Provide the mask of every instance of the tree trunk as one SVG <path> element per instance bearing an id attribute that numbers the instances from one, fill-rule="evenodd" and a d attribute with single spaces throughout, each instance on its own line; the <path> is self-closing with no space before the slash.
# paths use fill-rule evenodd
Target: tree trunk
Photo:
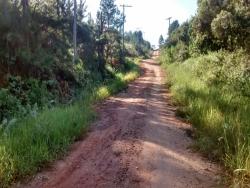
<path id="1" fill-rule="evenodd" d="M 73 40 L 74 50 L 73 63 L 75 63 L 77 54 L 77 43 L 76 45 L 77 41 L 77 5 L 76 0 L 74 0 L 74 16 L 73 31 Z"/>
<path id="2" fill-rule="evenodd" d="M 56 4 L 57 14 L 58 21 L 60 18 L 60 0 L 56 0 Z"/>
<path id="3" fill-rule="evenodd" d="M 21 1 L 23 12 L 23 16 L 26 20 L 28 16 L 28 15 L 29 1 L 30 0 L 23 0 Z"/>
<path id="4" fill-rule="evenodd" d="M 24 37 L 26 41 L 26 47 L 29 48 L 29 0 L 22 0 L 21 2 L 23 14 L 23 21 L 24 33 Z"/>

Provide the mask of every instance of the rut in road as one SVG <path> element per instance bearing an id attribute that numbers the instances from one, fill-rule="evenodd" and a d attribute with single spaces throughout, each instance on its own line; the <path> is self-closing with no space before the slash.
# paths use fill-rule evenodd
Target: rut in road
<path id="1" fill-rule="evenodd" d="M 91 127 L 91 129 L 85 139 L 73 145 L 72 150 L 66 158 L 57 162 L 49 170 L 40 173 L 29 183 L 22 187 L 65 188 L 90 188 L 98 187 L 102 188 L 125 187 L 129 188 L 146 187 L 164 188 L 183 187 L 216 187 L 218 178 L 218 167 L 214 164 L 204 159 L 200 155 L 189 150 L 188 148 L 193 141 L 187 137 L 185 130 L 191 127 L 187 124 L 182 122 L 175 117 L 175 108 L 170 105 L 168 93 L 164 86 L 163 74 L 160 69 L 160 66 L 153 60 L 147 60 L 142 62 L 142 76 L 128 86 L 127 90 L 107 100 L 100 105 L 97 110 L 99 117 L 97 121 Z"/>

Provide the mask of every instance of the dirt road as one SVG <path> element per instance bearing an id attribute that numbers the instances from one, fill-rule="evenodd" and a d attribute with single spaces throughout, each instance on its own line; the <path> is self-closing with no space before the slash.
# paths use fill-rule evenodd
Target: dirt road
<path id="1" fill-rule="evenodd" d="M 146 60 L 142 64 L 143 75 L 134 82 L 130 84 L 127 90 L 114 97 L 111 97 L 100 105 L 97 110 L 99 115 L 98 121 L 94 123 L 88 135 L 84 140 L 73 145 L 71 153 L 64 159 L 57 162 L 48 170 L 39 174 L 25 187 L 46 188 L 93 188 L 98 187 L 102 188 L 125 187 L 130 188 L 136 187 L 148 188 L 146 187 L 159 188 L 185 188 L 208 187 L 216 187 L 217 176 L 218 168 L 212 163 L 207 161 L 198 154 L 193 152 L 188 149 L 192 141 L 186 134 L 185 130 L 190 128 L 188 125 L 182 122 L 175 117 L 175 108 L 170 105 L 168 93 L 164 86 L 163 74 L 159 66 L 152 60 Z"/>

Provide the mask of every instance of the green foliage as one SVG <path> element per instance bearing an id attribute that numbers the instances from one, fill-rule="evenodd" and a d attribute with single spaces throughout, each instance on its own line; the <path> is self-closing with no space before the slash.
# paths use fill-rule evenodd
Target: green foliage
<path id="1" fill-rule="evenodd" d="M 100 11 L 102 15 L 102 18 L 105 26 L 106 24 L 108 29 L 111 27 L 115 28 L 117 27 L 118 29 L 120 25 L 116 25 L 118 22 L 118 24 L 122 24 L 122 17 L 120 13 L 118 8 L 115 3 L 115 0 L 101 0 L 100 5 Z"/>
<path id="2" fill-rule="evenodd" d="M 72 63 L 73 51 L 73 0 L 59 0 L 55 1 L 49 0 L 41 1 L 15 0 L 0 0 L 0 187 L 8 185 L 12 181 L 30 174 L 38 170 L 44 163 L 49 162 L 58 157 L 61 153 L 65 152 L 70 143 L 79 138 L 86 129 L 88 122 L 92 119 L 93 115 L 91 104 L 106 97 L 124 88 L 128 82 L 138 76 L 138 69 L 130 62 L 122 63 L 121 48 L 121 33 L 118 31 L 123 23 L 124 18 L 113 0 L 101 0 L 96 24 L 90 16 L 87 23 L 83 22 L 86 15 L 86 5 L 84 0 L 77 1 L 77 59 L 75 64 Z M 133 44 L 145 54 L 150 45 L 143 40 L 143 44 Z"/>
<path id="3" fill-rule="evenodd" d="M 9 78 L 9 82 L 8 89 L 9 90 L 11 95 L 13 95 L 18 98 L 23 105 L 32 105 L 36 104 L 40 106 L 42 106 L 48 103 L 47 99 L 48 100 L 50 96 L 50 95 L 47 89 L 46 83 L 44 82 L 39 82 L 38 80 L 34 79 L 22 80 L 21 77 L 13 77 L 13 76 Z"/>
<path id="4" fill-rule="evenodd" d="M 95 116 L 92 106 L 97 101 L 102 100 L 126 87 L 129 81 L 134 80 L 139 74 L 139 70 L 137 65 L 130 61 L 127 61 L 125 65 L 126 68 L 122 71 L 111 70 L 114 74 L 113 79 L 108 79 L 103 82 L 96 82 L 97 78 L 93 78 L 81 91 L 77 101 L 76 101 L 70 105 L 50 108 L 31 116 L 21 119 L 13 120 L 6 125 L 0 124 L 0 187 L 6 186 L 14 180 L 35 173 L 48 163 L 54 160 L 65 153 L 70 144 L 76 140 L 81 139 L 87 129 L 90 122 Z M 9 100 L 10 107 L 15 101 L 11 102 L 13 98 L 7 98 L 10 96 L 5 93 L 6 91 L 0 91 L 0 97 Z"/>
<path id="5" fill-rule="evenodd" d="M 158 43 L 159 43 L 159 46 L 161 49 L 164 44 L 164 39 L 162 35 L 160 35 Z"/>
<path id="6" fill-rule="evenodd" d="M 22 1 L 0 1 L 0 2 L 9 5 L 4 7 L 0 6 L 1 13 L 5 11 L 9 21 L 5 24 L 5 15 L 0 14 L 0 60 L 1 66 L 10 67 L 5 70 L 4 69 L 3 74 L 19 75 L 26 78 L 34 78 L 40 80 L 46 81 L 55 79 L 59 82 L 62 76 L 57 74 L 63 72 L 67 72 L 63 79 L 71 82 L 77 78 L 71 78 L 75 75 L 74 66 L 72 63 L 72 34 L 72 22 L 73 18 L 72 9 L 73 5 L 72 0 L 68 1 L 61 0 L 55 1 L 27 1 L 28 19 L 24 18 L 23 15 Z M 86 10 L 86 4 L 81 0 L 78 4 L 77 17 L 77 31 L 78 35 L 77 40 L 77 45 L 78 57 L 80 61 L 85 63 L 85 69 L 89 70 L 93 70 L 96 64 L 95 41 L 95 31 L 92 25 L 88 25 L 82 21 L 85 16 Z M 72 83 L 71 86 L 77 84 L 79 83 Z M 1 24 L 6 25 L 4 28 Z"/>
<path id="7" fill-rule="evenodd" d="M 177 22 L 172 22 L 173 26 L 171 26 L 171 32 L 169 36 L 166 41 L 165 45 L 164 46 L 169 49 L 168 52 L 169 53 L 164 53 L 164 55 L 167 55 L 168 61 L 169 62 L 179 61 L 183 61 L 187 59 L 190 55 L 189 48 L 190 40 L 190 22 L 186 21 L 188 22 L 184 22 L 181 26 L 177 25 Z"/>
<path id="8" fill-rule="evenodd" d="M 7 89 L 0 89 L 0 122 L 2 122 L 5 118 L 8 119 L 14 116 L 19 110 L 19 106 L 21 106 L 20 102 L 15 96 L 11 95 Z"/>
<path id="9" fill-rule="evenodd" d="M 41 82 L 34 79 L 22 80 L 21 77 L 13 77 L 13 76 L 9 78 L 9 83 L 8 88 L 4 89 L 0 89 L 0 122 L 5 121 L 10 121 L 14 118 L 21 118 L 32 113 L 34 113 L 39 109 L 41 109 L 46 106 L 50 106 L 50 101 L 54 98 L 53 94 L 48 91 L 47 87 L 47 83 Z"/>
<path id="10" fill-rule="evenodd" d="M 171 26 L 171 31 L 163 49 L 161 51 L 160 61 L 165 64 L 167 69 L 172 92 L 176 103 L 180 106 L 178 113 L 189 120 L 196 127 L 196 138 L 198 148 L 213 158 L 221 160 L 230 171 L 235 179 L 235 185 L 242 187 L 249 182 L 250 172 L 250 137 L 249 120 L 250 108 L 250 81 L 249 44 L 250 34 L 249 30 L 250 22 L 250 3 L 246 0 L 233 0 L 229 1 L 207 0 L 199 0 L 197 14 L 192 18 L 178 27 Z"/>
<path id="11" fill-rule="evenodd" d="M 180 62 L 185 60 L 190 57 L 189 51 L 189 47 L 183 43 L 181 42 L 176 45 L 176 46 L 163 49 L 161 51 L 162 54 L 160 58 L 162 61 L 166 61 L 167 62 L 172 63 L 176 61 Z"/>
<path id="12" fill-rule="evenodd" d="M 237 25 L 236 21 L 231 12 L 229 12 L 222 10 L 216 17 L 212 22 L 211 25 L 213 35 L 223 43 L 227 44 L 228 46 L 228 48 L 233 48 L 234 44 L 233 46 L 234 41 L 233 34 L 235 32 L 234 30 L 236 29 Z"/>
<path id="13" fill-rule="evenodd" d="M 115 0 L 101 0 L 100 4 L 100 8 L 98 12 L 97 13 L 97 52 L 98 56 L 99 70 L 102 74 L 103 78 L 105 74 L 105 64 L 108 63 L 117 66 L 121 65 L 124 60 L 122 56 L 122 45 L 121 38 L 122 40 L 121 33 L 117 30 L 120 30 L 123 23 L 124 24 L 125 19 L 121 13 L 120 12 L 116 4 L 115 5 Z"/>
<path id="14" fill-rule="evenodd" d="M 232 0 L 227 2 L 226 1 L 206 0 L 199 0 L 198 3 L 198 9 L 197 14 L 194 18 L 192 22 L 192 26 L 193 30 L 192 35 L 194 39 L 195 44 L 201 52 L 206 52 L 210 50 L 217 50 L 221 48 L 231 50 L 235 50 L 238 46 L 249 50 L 249 43 L 250 31 L 249 33 L 250 19 L 250 5 L 248 0 L 237 1 Z"/>
<path id="15" fill-rule="evenodd" d="M 210 51 L 214 51 L 224 49 L 232 51 L 238 48 L 242 48 L 249 51 L 250 31 L 249 33 L 250 21 L 250 5 L 247 0 L 239 1 L 232 1 L 234 0 L 228 2 L 224 1 L 208 0 L 199 0 L 197 13 L 190 21 L 184 22 L 180 27 L 178 21 L 174 21 L 170 26 L 169 31 L 169 36 L 166 41 L 165 47 L 170 48 L 176 48 L 173 56 L 176 61 L 184 60 L 191 55 L 196 55 L 200 53 L 207 53 Z"/>
<path id="16" fill-rule="evenodd" d="M 78 1 L 77 16 L 77 51 L 78 57 L 76 65 L 72 63 L 73 51 L 72 34 L 73 21 L 73 0 L 43 1 L 20 1 L 0 0 L 0 67 L 1 71 L 0 80 L 0 87 L 2 99 L 1 104 L 0 122 L 5 119 L 10 120 L 14 118 L 26 116 L 36 108 L 41 111 L 44 107 L 51 107 L 56 104 L 61 103 L 71 103 L 77 95 L 78 91 L 88 85 L 90 80 L 95 76 L 97 82 L 109 75 L 105 69 L 105 61 L 118 69 L 121 65 L 121 35 L 118 31 L 121 25 L 123 18 L 113 0 L 101 1 L 100 8 L 101 19 L 96 24 L 90 19 L 89 24 L 83 21 L 86 11 L 86 5 L 84 1 Z"/>
<path id="17" fill-rule="evenodd" d="M 160 62 L 165 63 L 163 62 L 173 63 L 174 61 L 173 52 L 173 48 L 165 48 L 161 50 L 160 56 L 159 58 Z"/>
<path id="18" fill-rule="evenodd" d="M 178 20 L 176 20 L 172 22 L 169 27 L 168 31 L 169 37 L 177 28 L 178 30 L 179 24 Z"/>
<path id="19" fill-rule="evenodd" d="M 173 94 L 175 102 L 180 106 L 179 110 L 195 127 L 196 146 L 210 157 L 214 159 L 220 159 L 230 171 L 233 178 L 234 184 L 243 187 L 249 183 L 250 167 L 250 131 L 249 127 L 250 101 L 250 88 L 249 55 L 242 51 L 232 53 L 221 51 L 197 57 L 198 58 L 191 58 L 182 63 L 174 63 L 168 65 L 164 58 L 163 63 L 168 73 L 168 81 L 171 86 L 171 91 Z"/>
<path id="20" fill-rule="evenodd" d="M 148 57 L 151 49 L 151 44 L 143 39 L 143 35 L 142 31 L 137 31 L 133 32 L 129 31 L 131 32 L 125 33 L 125 38 L 127 53 L 128 56 L 136 57 L 139 56 Z"/>
<path id="21" fill-rule="evenodd" d="M 122 56 L 121 41 L 121 37 L 120 33 L 115 30 L 111 30 L 111 29 L 107 32 L 105 32 L 104 37 L 106 41 L 105 49 L 103 50 L 105 51 L 104 54 L 106 58 L 107 63 L 113 64 L 114 65 L 119 66 L 119 65 L 121 61 Z"/>

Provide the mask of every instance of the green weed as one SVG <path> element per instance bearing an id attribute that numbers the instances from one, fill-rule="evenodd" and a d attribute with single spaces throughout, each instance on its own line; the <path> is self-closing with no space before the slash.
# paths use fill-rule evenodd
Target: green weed
<path id="1" fill-rule="evenodd" d="M 203 152 L 213 159 L 220 160 L 230 172 L 232 178 L 235 184 L 242 186 L 249 183 L 250 171 L 250 100 L 249 96 L 250 90 L 249 57 L 242 52 L 229 53 L 225 52 L 217 52 L 195 58 L 191 58 L 183 63 L 175 63 L 169 64 L 164 61 L 163 65 L 166 69 L 168 74 L 168 78 L 167 82 L 171 85 L 171 91 L 173 94 L 175 102 L 180 106 L 179 113 L 184 115 L 194 125 L 196 132 L 196 146 Z"/>
<path id="2" fill-rule="evenodd" d="M 7 125 L 0 125 L 0 187 L 8 186 L 12 182 L 22 177 L 35 173 L 50 162 L 56 159 L 64 153 L 66 152 L 70 144 L 82 137 L 86 131 L 92 119 L 96 116 L 92 108 L 92 104 L 100 100 L 104 99 L 126 87 L 127 83 L 136 78 L 139 74 L 138 66 L 133 64 L 132 62 L 127 62 L 130 68 L 125 71 L 119 72 L 115 72 L 115 76 L 113 80 L 108 80 L 106 84 L 100 83 L 98 84 L 91 82 L 85 87 L 77 101 L 70 105 L 66 106 L 60 106 L 49 109 L 46 109 L 41 112 L 25 118 L 15 120 Z"/>

